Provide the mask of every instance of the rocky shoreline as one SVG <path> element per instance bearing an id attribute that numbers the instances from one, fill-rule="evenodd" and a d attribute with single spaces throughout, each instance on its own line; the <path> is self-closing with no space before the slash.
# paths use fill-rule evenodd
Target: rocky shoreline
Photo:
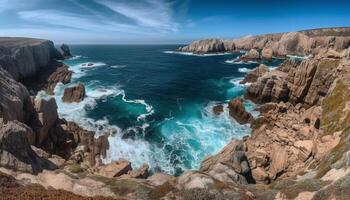
<path id="1" fill-rule="evenodd" d="M 240 123 L 249 123 L 252 128 L 252 135 L 239 140 L 232 140 L 222 151 L 203 160 L 199 170 L 186 172 L 178 177 L 157 173 L 149 176 L 147 163 L 138 169 L 132 169 L 130 161 L 119 160 L 106 165 L 101 162 L 109 147 L 107 134 L 96 138 L 93 132 L 82 129 L 77 124 L 58 118 L 55 99 L 35 96 L 39 90 L 46 90 L 50 95 L 58 82 L 69 83 L 72 73 L 60 60 L 71 56 L 68 45 L 62 45 L 62 53 L 55 49 L 52 42 L 45 40 L 18 38 L 8 38 L 0 39 L 0 50 L 6 54 L 0 56 L 0 147 L 0 190 L 7 194 L 8 199 L 28 199 L 32 196 L 40 198 L 54 199 L 58 192 L 63 199 L 144 199 L 349 199 L 350 179 L 350 137 L 349 133 L 350 117 L 350 28 L 338 28 L 272 35 L 255 36 L 236 40 L 229 43 L 218 40 L 206 40 L 194 43 L 179 50 L 205 53 L 244 50 L 249 51 L 242 61 L 269 59 L 273 56 L 300 55 L 312 55 L 308 59 L 301 61 L 288 59 L 276 69 L 271 71 L 265 66 L 261 65 L 247 75 L 242 83 L 250 83 L 244 98 L 260 103 L 260 115 L 256 118 L 246 111 L 241 98 L 234 99 L 227 104 L 214 107 L 214 114 L 220 114 L 224 106 L 228 106 L 230 116 Z M 79 84 L 74 87 L 65 89 L 63 98 L 68 102 L 81 101 L 84 97 L 84 86 Z M 22 63 L 27 59 L 34 61 L 26 65 Z M 32 69 L 22 71 L 23 67 Z"/>

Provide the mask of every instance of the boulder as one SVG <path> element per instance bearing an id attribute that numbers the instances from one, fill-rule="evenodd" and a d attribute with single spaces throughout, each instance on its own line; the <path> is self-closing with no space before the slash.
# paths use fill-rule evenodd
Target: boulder
<path id="1" fill-rule="evenodd" d="M 98 175 L 104 176 L 109 178 L 118 177 L 124 174 L 126 174 L 130 171 L 132 170 L 130 161 L 125 160 L 117 160 L 119 161 L 114 161 L 106 165 L 105 165 L 98 167 L 97 172 Z"/>
<path id="2" fill-rule="evenodd" d="M 269 176 L 267 172 L 266 172 L 264 168 L 260 167 L 258 167 L 252 170 L 252 175 L 254 179 L 257 183 L 261 183 L 268 184 L 269 182 Z"/>
<path id="3" fill-rule="evenodd" d="M 265 65 L 264 64 L 260 64 L 258 67 L 250 71 L 240 83 L 242 84 L 249 83 L 253 83 L 257 81 L 259 77 L 261 77 L 268 72 L 269 72 L 269 68 Z"/>
<path id="4" fill-rule="evenodd" d="M 247 179 L 242 175 L 238 173 L 232 168 L 229 166 L 225 165 L 221 163 L 218 163 L 213 166 L 210 169 L 207 173 L 209 175 L 217 180 L 218 180 L 224 183 L 231 183 L 248 184 Z"/>
<path id="5" fill-rule="evenodd" d="M 219 39 L 205 39 L 207 40 L 203 40 L 195 41 L 189 45 L 184 47 L 180 47 L 178 50 L 178 51 L 191 52 L 198 53 L 196 54 L 211 53 L 224 52 L 225 50 L 225 46 L 223 41 Z"/>
<path id="6" fill-rule="evenodd" d="M 0 157 L 0 166 L 11 169 L 20 171 L 24 171 L 36 174 L 44 169 L 48 169 L 52 170 L 57 168 L 53 163 L 43 158 L 41 158 L 33 151 L 29 142 L 27 138 L 32 138 L 33 131 L 29 130 L 27 126 L 20 122 L 16 121 L 10 121 L 5 124 L 0 124 L 0 144 L 1 148 Z"/>
<path id="7" fill-rule="evenodd" d="M 272 154 L 271 155 L 271 162 L 270 167 L 268 173 L 269 173 L 269 177 L 274 180 L 275 179 L 285 170 L 288 164 L 288 154 L 285 148 L 277 144 L 273 144 L 271 150 Z"/>
<path id="8" fill-rule="evenodd" d="M 85 95 L 85 88 L 83 84 L 79 83 L 76 86 L 68 88 L 65 88 L 63 98 L 62 96 L 62 101 L 65 102 L 79 102 L 83 100 Z"/>
<path id="9" fill-rule="evenodd" d="M 72 57 L 69 46 L 66 44 L 62 44 L 60 47 L 63 53 L 63 57 L 66 59 Z"/>
<path id="10" fill-rule="evenodd" d="M 273 52 L 271 48 L 266 48 L 266 47 L 261 51 L 261 55 L 262 59 L 269 60 L 271 60 L 273 56 Z"/>
<path id="11" fill-rule="evenodd" d="M 245 109 L 245 107 L 241 98 L 236 98 L 230 101 L 228 106 L 229 108 L 229 112 L 230 116 L 234 118 L 238 123 L 242 124 L 251 123 L 254 119 L 252 115 L 248 112 Z"/>
<path id="12" fill-rule="evenodd" d="M 299 140 L 294 143 L 294 145 L 299 151 L 298 158 L 302 160 L 302 161 L 306 161 L 309 157 L 315 154 L 315 147 L 316 147 L 313 141 L 314 140 Z"/>
<path id="13" fill-rule="evenodd" d="M 177 182 L 178 182 L 177 187 L 179 189 L 185 189 L 202 188 L 206 189 L 210 187 L 214 184 L 214 179 L 212 178 L 208 175 L 198 172 L 192 171 L 188 171 L 179 176 Z"/>
<path id="14" fill-rule="evenodd" d="M 132 170 L 127 173 L 125 177 L 130 178 L 144 178 L 144 179 L 148 177 L 148 170 L 149 168 L 148 164 L 143 164 L 141 167 L 135 170 Z"/>
<path id="15" fill-rule="evenodd" d="M 223 109 L 223 105 L 219 104 L 221 105 L 215 105 L 213 108 L 213 113 L 216 115 L 220 115 L 224 110 Z"/>
<path id="16" fill-rule="evenodd" d="M 71 80 L 72 74 L 73 72 L 68 69 L 68 66 L 64 64 L 57 68 L 55 72 L 51 74 L 48 78 L 47 88 L 47 92 L 50 94 L 54 94 L 54 90 L 58 82 L 65 84 L 69 83 Z"/>
<path id="17" fill-rule="evenodd" d="M 243 62 L 251 61 L 255 61 L 260 59 L 260 54 L 256 49 L 252 49 L 250 50 L 244 55 L 239 58 L 238 61 L 245 61 Z"/>
<path id="18" fill-rule="evenodd" d="M 56 122 L 58 119 L 57 109 L 57 105 L 55 99 L 53 98 L 48 98 L 48 99 L 37 97 L 34 101 L 34 106 L 36 113 L 36 120 L 33 121 L 32 125 L 31 125 L 38 136 L 37 140 L 37 144 L 41 145 L 48 138 L 48 134 L 50 129 L 55 127 Z"/>

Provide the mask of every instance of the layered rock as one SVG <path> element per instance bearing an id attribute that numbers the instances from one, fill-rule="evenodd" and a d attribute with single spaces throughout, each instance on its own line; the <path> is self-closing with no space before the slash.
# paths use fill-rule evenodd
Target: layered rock
<path id="1" fill-rule="evenodd" d="M 0 64 L 4 69 L 10 73 L 15 80 L 23 79 L 24 78 L 35 75 L 37 71 L 41 69 L 49 66 L 51 61 L 55 59 L 62 59 L 62 55 L 58 52 L 54 45 L 52 41 L 46 40 L 27 38 L 0 38 Z"/>
<path id="2" fill-rule="evenodd" d="M 65 102 L 79 102 L 83 100 L 84 100 L 85 92 L 85 88 L 83 84 L 79 83 L 77 85 L 69 88 L 65 88 L 63 98 L 62 96 L 62 101 Z"/>
<path id="3" fill-rule="evenodd" d="M 68 66 L 67 66 L 63 64 L 62 66 L 57 68 L 55 72 L 50 75 L 47 80 L 47 87 L 46 89 L 49 94 L 53 94 L 53 92 L 57 84 L 57 83 L 61 83 L 65 84 L 70 83 L 73 72 L 68 69 Z"/>
<path id="4" fill-rule="evenodd" d="M 260 64 L 258 67 L 250 71 L 244 78 L 240 83 L 242 84 L 249 83 L 253 83 L 257 81 L 259 77 L 262 77 L 265 73 L 269 72 L 269 68 L 265 65 L 264 64 Z"/>
<path id="5" fill-rule="evenodd" d="M 260 59 L 260 54 L 256 49 L 252 49 L 250 50 L 240 57 L 239 57 L 238 61 L 244 61 L 242 62 L 252 61 L 256 61 Z"/>
<path id="6" fill-rule="evenodd" d="M 279 57 L 283 57 L 287 55 L 301 55 L 305 56 L 311 54 L 316 54 L 321 50 L 325 48 L 331 48 L 338 51 L 348 48 L 350 45 L 350 28 L 328 28 L 326 29 L 308 30 L 304 31 L 285 33 L 248 36 L 243 38 L 226 41 L 215 39 L 209 39 L 197 41 L 187 46 L 177 49 L 180 51 L 185 51 L 205 53 L 211 53 L 227 51 L 227 52 L 244 50 L 247 51 L 254 49 L 261 53 L 263 59 L 270 59 L 274 56 Z M 225 47 L 223 48 L 208 48 L 213 46 L 213 44 Z"/>
<path id="7" fill-rule="evenodd" d="M 197 54 L 207 53 L 224 52 L 225 50 L 225 46 L 223 41 L 219 39 L 209 39 L 207 40 L 202 40 L 196 41 L 190 44 L 189 46 L 181 47 L 178 49 L 179 51 L 190 52 L 199 53 Z"/>
<path id="8" fill-rule="evenodd" d="M 49 161 L 41 158 L 33 151 L 30 145 L 33 141 L 35 137 L 34 132 L 27 126 L 17 121 L 10 121 L 4 124 L 0 124 L 0 144 L 1 148 L 0 159 L 0 165 L 9 168 L 21 171 L 33 173 L 37 173 L 45 169 L 56 169 L 55 165 Z"/>

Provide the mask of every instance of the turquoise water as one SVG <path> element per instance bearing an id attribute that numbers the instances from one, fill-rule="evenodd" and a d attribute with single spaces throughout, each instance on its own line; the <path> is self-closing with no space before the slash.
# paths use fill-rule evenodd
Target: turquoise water
<path id="1" fill-rule="evenodd" d="M 216 153 L 221 149 L 233 138 L 240 138 L 250 133 L 249 125 L 240 125 L 228 116 L 228 112 L 225 105 L 225 113 L 218 116 L 213 116 L 212 107 L 218 103 L 225 103 L 232 98 L 243 95 L 246 86 L 238 83 L 248 71 L 258 65 L 258 63 L 241 64 L 229 62 L 241 54 L 230 54 L 210 56 L 196 56 L 189 54 L 177 54 L 171 51 L 179 46 L 173 45 L 72 45 L 71 50 L 75 57 L 65 62 L 74 72 L 72 83 L 65 86 L 60 84 L 54 89 L 60 116 L 78 123 L 85 128 L 95 131 L 99 134 L 109 134 L 110 149 L 104 162 L 124 158 L 132 161 L 133 167 L 137 167 L 144 163 L 149 163 L 153 172 L 160 171 L 178 175 L 186 170 L 199 168 L 201 160 L 206 156 Z M 86 97 L 83 102 L 70 104 L 62 102 L 60 98 L 64 88 L 73 85 L 78 82 L 83 82 L 86 87 Z M 275 60 L 267 64 L 272 67 L 277 66 L 282 60 Z M 250 102 L 246 102 L 247 109 L 253 111 L 255 106 Z"/>

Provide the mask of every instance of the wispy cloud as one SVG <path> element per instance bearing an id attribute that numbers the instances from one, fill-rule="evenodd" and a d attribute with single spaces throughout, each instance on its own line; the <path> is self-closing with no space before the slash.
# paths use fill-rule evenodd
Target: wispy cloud
<path id="1" fill-rule="evenodd" d="M 133 25 L 118 23 L 114 21 L 110 20 L 97 20 L 90 16 L 86 15 L 81 15 L 62 11 L 52 10 L 33 10 L 29 11 L 21 11 L 17 13 L 20 19 L 26 20 L 32 22 L 43 23 L 49 25 L 53 25 L 71 28 L 74 29 L 78 29 L 95 32 L 99 32 L 112 31 L 116 32 L 139 33 L 147 33 L 138 29 L 138 27 Z"/>
<path id="2" fill-rule="evenodd" d="M 109 8 L 112 10 L 133 20 L 140 26 L 153 28 L 159 31 L 171 31 L 176 32 L 178 29 L 178 24 L 174 20 L 172 16 L 172 11 L 171 9 L 172 3 L 162 0 L 156 0 L 134 1 L 126 1 L 120 0 L 122 1 L 100 0 L 96 0 L 96 2 Z"/>

